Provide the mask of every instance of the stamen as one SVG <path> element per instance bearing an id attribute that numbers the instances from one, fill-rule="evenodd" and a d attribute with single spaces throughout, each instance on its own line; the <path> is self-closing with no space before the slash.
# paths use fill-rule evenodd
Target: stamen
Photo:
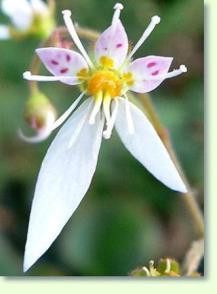
<path id="1" fill-rule="evenodd" d="M 174 77 L 186 72 L 187 72 L 187 67 L 184 65 L 180 65 L 179 69 L 176 69 L 170 72 L 163 75 L 159 75 L 151 76 L 146 77 L 145 80 L 152 81 L 158 80 L 162 80 Z"/>
<path id="2" fill-rule="evenodd" d="M 156 25 L 160 23 L 160 17 L 158 16 L 153 16 L 150 23 L 139 40 L 134 47 L 127 58 L 127 60 L 128 62 L 135 53 L 141 46 L 151 33 L 154 29 Z"/>
<path id="3" fill-rule="evenodd" d="M 44 82 L 55 81 L 70 80 L 74 80 L 73 83 L 78 84 L 80 84 L 81 83 L 76 76 L 46 76 L 36 75 L 32 75 L 31 72 L 27 71 L 23 73 L 23 78 L 30 81 L 39 81 Z"/>
<path id="4" fill-rule="evenodd" d="M 52 131 L 59 127 L 68 117 L 77 106 L 79 102 L 80 102 L 84 95 L 84 93 L 82 93 L 72 104 L 65 112 L 64 114 L 57 119 L 54 123 L 52 127 Z"/>
<path id="5" fill-rule="evenodd" d="M 72 21 L 71 16 L 71 11 L 69 10 L 65 10 L 63 11 L 62 11 L 65 24 L 75 44 L 80 51 L 90 67 L 93 68 L 93 64 L 90 59 L 80 40 L 78 36 Z"/>
<path id="6" fill-rule="evenodd" d="M 102 92 L 99 92 L 95 100 L 95 103 L 90 115 L 89 121 L 89 125 L 90 123 L 91 125 L 95 123 L 95 120 L 96 116 L 100 109 L 102 103 L 103 97 Z"/>
<path id="7" fill-rule="evenodd" d="M 115 11 L 113 15 L 112 22 L 112 27 L 113 31 L 115 31 L 117 23 L 118 23 L 120 16 L 121 10 L 125 7 L 120 3 L 116 3 L 114 7 Z"/>
<path id="8" fill-rule="evenodd" d="M 165 273 L 169 273 L 171 269 L 171 263 L 169 259 L 167 257 L 166 259 L 166 266 Z"/>
<path id="9" fill-rule="evenodd" d="M 109 139 L 111 136 L 115 121 L 117 116 L 118 108 L 118 99 L 116 98 L 115 97 L 114 102 L 115 103 L 114 107 L 111 117 L 109 121 L 109 123 L 107 123 L 107 127 L 105 131 L 103 132 L 103 136 L 105 139 Z"/>
<path id="10" fill-rule="evenodd" d="M 103 99 L 103 109 L 106 121 L 107 126 L 108 125 L 110 120 L 110 108 L 111 98 L 109 94 L 105 94 L 104 98 Z"/>
<path id="11" fill-rule="evenodd" d="M 148 271 L 147 267 L 143 266 L 145 267 L 142 267 L 143 271 L 145 271 L 146 274 L 149 278 L 151 276 L 149 270 Z"/>
<path id="12" fill-rule="evenodd" d="M 135 129 L 131 113 L 129 104 L 129 100 L 127 96 L 125 95 L 127 94 L 124 95 L 125 99 L 125 107 L 126 115 L 127 123 L 129 134 L 133 135 L 135 133 Z"/>

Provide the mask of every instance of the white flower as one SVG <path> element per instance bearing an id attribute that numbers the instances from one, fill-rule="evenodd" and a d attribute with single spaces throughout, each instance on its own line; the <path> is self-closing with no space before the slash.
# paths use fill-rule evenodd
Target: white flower
<path id="1" fill-rule="evenodd" d="M 35 23 L 36 19 L 40 18 L 43 19 L 49 18 L 50 13 L 47 5 L 41 0 L 16 0 L 18 1 L 12 0 L 2 0 L 1 5 L 1 9 L 3 13 L 9 17 L 12 24 L 12 26 L 0 25 L 0 39 L 8 39 L 12 37 L 14 31 L 19 34 L 19 32 L 22 33 L 26 32 L 31 31 Z"/>
<path id="2" fill-rule="evenodd" d="M 67 10 L 63 12 L 65 23 L 75 43 L 81 54 L 67 49 L 55 48 L 43 48 L 36 51 L 45 66 L 54 75 L 49 77 L 43 76 L 35 76 L 28 72 L 24 73 L 24 78 L 29 80 L 46 81 L 59 81 L 71 85 L 79 85 L 82 92 L 79 97 L 71 106 L 54 124 L 50 132 L 63 123 L 77 106 L 85 94 L 89 97 L 77 108 L 59 132 L 50 147 L 43 162 L 38 178 L 31 213 L 25 252 L 24 271 L 28 270 L 35 262 L 50 246 L 59 234 L 64 226 L 76 209 L 89 188 L 96 167 L 102 136 L 106 139 L 110 138 L 114 125 L 122 142 L 132 155 L 151 173 L 160 181 L 172 189 L 185 193 L 186 188 L 174 165 L 167 151 L 153 127 L 143 112 L 129 101 L 126 94 L 128 90 L 141 93 L 149 92 L 157 87 L 163 80 L 180 74 L 186 70 L 185 66 L 180 66 L 180 69 L 167 73 L 173 58 L 152 56 L 141 58 L 131 62 L 132 57 L 154 28 L 161 21 L 158 16 L 153 16 L 150 24 L 128 56 L 128 37 L 119 18 L 122 5 L 116 3 L 112 24 L 99 38 L 95 47 L 95 59 L 93 63 L 88 56 L 77 35 L 71 19 L 71 12 Z"/>

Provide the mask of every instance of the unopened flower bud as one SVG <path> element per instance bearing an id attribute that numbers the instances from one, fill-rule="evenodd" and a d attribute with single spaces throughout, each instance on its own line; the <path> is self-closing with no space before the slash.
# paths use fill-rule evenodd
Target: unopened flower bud
<path id="1" fill-rule="evenodd" d="M 53 125 L 56 119 L 57 115 L 56 111 L 54 107 L 49 100 L 45 95 L 39 92 L 35 94 L 27 101 L 27 102 L 25 106 L 24 115 L 25 119 L 30 127 L 34 129 L 37 133 L 38 134 L 34 137 L 26 137 L 20 130 L 19 134 L 21 138 L 25 141 L 32 143 L 35 143 L 43 140 L 47 138 L 50 134 L 52 130 Z"/>
<path id="2" fill-rule="evenodd" d="M 55 27 L 55 23 L 53 17 L 49 14 L 42 15 L 38 14 L 35 14 L 33 18 L 33 20 L 32 24 L 27 33 L 29 35 L 37 37 L 41 39 L 45 39 L 49 37 L 50 36 L 52 32 L 54 27 Z"/>

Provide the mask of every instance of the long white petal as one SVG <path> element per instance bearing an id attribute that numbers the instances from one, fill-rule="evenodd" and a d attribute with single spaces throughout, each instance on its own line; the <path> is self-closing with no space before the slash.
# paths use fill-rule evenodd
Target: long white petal
<path id="1" fill-rule="evenodd" d="M 42 164 L 37 183 L 30 218 L 24 261 L 24 271 L 28 270 L 36 261 L 50 246 L 59 234 L 64 226 L 78 206 L 88 189 L 95 171 L 96 167 L 99 150 L 101 143 L 104 120 L 99 113 L 96 118 L 96 124 L 92 125 L 86 123 L 81 130 L 77 139 L 72 148 L 68 148 L 69 141 L 80 121 L 86 114 L 88 121 L 88 116 L 91 109 L 92 99 L 90 98 L 82 104 L 65 124 L 59 132 L 50 147 Z"/>
<path id="2" fill-rule="evenodd" d="M 132 117 L 134 123 L 135 131 L 133 134 L 129 134 L 128 128 L 126 127 L 125 102 L 123 98 L 119 98 L 119 108 L 118 113 L 115 124 L 118 133 L 121 139 L 125 146 L 134 157 L 152 174 L 160 181 L 170 188 L 174 190 L 179 191 L 184 193 L 187 192 L 186 188 L 181 178 L 178 173 L 176 168 L 167 151 L 156 132 L 152 125 L 141 110 L 140 110 L 129 101 L 129 105 Z"/>

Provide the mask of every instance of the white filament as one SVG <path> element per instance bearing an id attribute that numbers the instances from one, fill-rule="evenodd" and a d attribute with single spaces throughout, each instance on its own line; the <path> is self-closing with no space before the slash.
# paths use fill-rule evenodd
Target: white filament
<path id="1" fill-rule="evenodd" d="M 66 10 L 62 11 L 65 24 L 75 44 L 80 51 L 90 67 L 93 68 L 93 64 L 90 59 L 80 40 L 77 34 L 71 18 L 71 11 L 69 10 Z"/>
<path id="2" fill-rule="evenodd" d="M 169 273 L 171 269 L 171 263 L 169 259 L 167 257 L 166 259 L 166 266 L 165 273 Z"/>
<path id="3" fill-rule="evenodd" d="M 100 109 L 102 103 L 103 97 L 102 92 L 100 92 L 97 96 L 92 110 L 89 118 L 89 124 L 91 124 L 91 125 L 95 123 L 95 120 L 96 116 Z"/>
<path id="4" fill-rule="evenodd" d="M 127 96 L 126 95 L 125 93 L 124 97 L 125 95 L 125 105 L 126 117 L 127 123 L 129 134 L 131 134 L 131 135 L 135 133 L 135 129 L 131 113 L 129 105 L 129 101 Z"/>
<path id="5" fill-rule="evenodd" d="M 111 136 L 115 121 L 117 116 L 118 108 L 118 99 L 116 98 L 115 97 L 114 102 L 115 103 L 114 108 L 111 116 L 109 120 L 108 122 L 107 120 L 107 127 L 105 131 L 103 132 L 103 136 L 105 139 L 109 139 Z"/>
<path id="6" fill-rule="evenodd" d="M 27 80 L 34 81 L 46 82 L 55 81 L 61 81 L 65 80 L 65 81 L 74 79 L 74 83 L 78 84 L 80 83 L 77 78 L 76 76 L 46 76 L 36 75 L 32 75 L 31 72 L 27 71 L 23 73 L 23 78 Z"/>
<path id="7" fill-rule="evenodd" d="M 131 58 L 135 53 L 141 46 L 151 33 L 154 29 L 156 25 L 160 23 L 160 17 L 158 16 L 153 16 L 150 23 L 139 40 L 134 47 L 127 58 L 127 60 L 130 60 Z"/>
<path id="8" fill-rule="evenodd" d="M 82 93 L 62 115 L 55 121 L 52 127 L 52 131 L 59 127 L 68 117 L 77 106 L 79 102 L 80 102 L 84 95 L 84 93 Z"/>
<path id="9" fill-rule="evenodd" d="M 187 72 L 187 67 L 184 65 L 180 65 L 179 69 L 176 69 L 163 75 L 149 76 L 145 78 L 145 80 L 152 81 L 158 80 L 162 80 L 174 77 L 186 72 Z"/>
<path id="10" fill-rule="evenodd" d="M 149 276 L 150 276 L 150 273 L 148 269 L 146 269 L 148 268 L 144 266 L 143 268 L 142 266 L 143 271 L 145 271 L 146 275 Z"/>
<path id="11" fill-rule="evenodd" d="M 107 126 L 108 125 L 110 120 L 110 105 L 111 99 L 109 95 L 107 96 L 106 94 L 103 99 L 103 109 L 106 121 Z"/>
<path id="12" fill-rule="evenodd" d="M 116 3 L 114 7 L 115 12 L 114 12 L 112 20 L 112 26 L 113 32 L 116 28 L 116 26 L 119 20 L 121 11 L 124 7 L 121 3 Z"/>

